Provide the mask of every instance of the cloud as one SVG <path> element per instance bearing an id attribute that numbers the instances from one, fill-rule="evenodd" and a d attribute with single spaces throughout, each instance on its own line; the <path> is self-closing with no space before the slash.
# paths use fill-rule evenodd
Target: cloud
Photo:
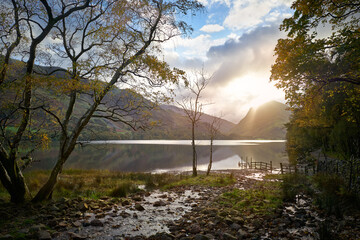
<path id="1" fill-rule="evenodd" d="M 279 0 L 281 1 L 275 0 L 236 0 L 232 3 L 229 14 L 225 19 L 223 24 L 227 27 L 237 30 L 255 27 L 255 26 L 268 20 L 275 21 L 271 18 L 275 18 L 272 14 L 273 9 L 278 8 L 284 8 L 287 12 L 290 5 L 292 1 L 288 0 Z"/>
<path id="2" fill-rule="evenodd" d="M 230 39 L 221 45 L 211 47 L 207 53 L 208 58 L 210 63 L 215 62 L 221 62 L 221 63 L 214 76 L 214 81 L 217 84 L 225 85 L 236 78 L 239 78 L 253 72 L 258 73 L 269 73 L 271 65 L 274 61 L 274 49 L 278 39 L 284 35 L 278 29 L 280 23 L 273 23 L 272 25 L 265 27 L 259 27 L 252 31 L 244 34 L 237 39 Z"/>
<path id="3" fill-rule="evenodd" d="M 225 29 L 224 28 L 224 27 L 217 24 L 207 24 L 209 25 L 204 25 L 200 30 L 204 32 L 211 33 L 215 32 L 219 32 Z"/>
<path id="4" fill-rule="evenodd" d="M 205 6 L 210 7 L 214 4 L 216 3 L 221 4 L 223 4 L 229 7 L 230 7 L 231 3 L 231 0 L 198 0 L 199 2 Z"/>

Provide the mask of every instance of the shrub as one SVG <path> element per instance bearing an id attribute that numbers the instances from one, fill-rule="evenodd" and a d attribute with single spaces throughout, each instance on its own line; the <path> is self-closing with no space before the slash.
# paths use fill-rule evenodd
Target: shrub
<path id="1" fill-rule="evenodd" d="M 109 195 L 112 197 L 126 197 L 129 193 L 133 193 L 134 192 L 139 191 L 139 190 L 136 185 L 129 181 L 125 181 L 125 182 L 120 183 L 117 187 L 112 190 Z"/>
<path id="2" fill-rule="evenodd" d="M 295 201 L 297 196 L 300 195 L 306 194 L 307 195 L 311 195 L 312 193 L 311 185 L 308 178 L 304 175 L 298 174 L 289 174 L 283 176 L 283 181 L 281 185 L 282 189 L 283 199 L 284 201 L 293 202 Z"/>
<path id="3" fill-rule="evenodd" d="M 344 181 L 340 177 L 336 175 L 326 174 L 318 174 L 313 177 L 313 182 L 317 191 L 317 193 L 314 197 L 316 203 L 319 207 L 323 209 L 329 214 L 334 214 L 338 217 L 341 217 L 345 213 L 353 210 L 354 209 L 359 209 L 359 199 L 353 194 L 347 191 Z"/>

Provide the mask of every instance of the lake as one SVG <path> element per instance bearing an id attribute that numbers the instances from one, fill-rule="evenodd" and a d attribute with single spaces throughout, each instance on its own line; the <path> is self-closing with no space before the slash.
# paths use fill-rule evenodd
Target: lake
<path id="1" fill-rule="evenodd" d="M 111 141 L 100 141 L 82 142 L 77 146 L 65 165 L 65 168 L 80 169 L 107 169 L 111 170 L 133 172 L 147 171 L 155 172 L 178 171 L 187 171 L 192 169 L 192 149 L 190 140 L 113 140 Z M 245 161 L 255 161 L 268 162 L 272 161 L 274 168 L 279 168 L 280 163 L 288 163 L 288 158 L 285 149 L 285 141 L 281 140 L 215 140 L 213 151 L 213 170 L 232 169 L 238 169 L 238 163 Z M 33 164 L 32 169 L 50 169 L 54 166 L 57 154 L 57 148 L 53 147 L 47 150 L 35 152 L 34 158 L 39 161 Z M 210 154 L 210 141 L 206 140 L 197 140 L 198 170 L 206 170 Z"/>

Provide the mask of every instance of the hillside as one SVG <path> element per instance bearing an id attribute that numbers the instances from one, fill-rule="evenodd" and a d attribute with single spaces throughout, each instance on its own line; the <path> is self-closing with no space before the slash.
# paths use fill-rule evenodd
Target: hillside
<path id="1" fill-rule="evenodd" d="M 78 140 L 109 139 L 190 139 L 191 135 L 191 127 L 189 122 L 186 118 L 182 109 L 172 105 L 162 105 L 157 109 L 151 111 L 151 120 L 159 123 L 152 128 L 145 131 L 141 130 L 135 131 L 125 124 L 120 122 L 114 122 L 108 119 L 102 118 L 91 119 L 81 134 Z M 33 89 L 33 96 L 34 102 L 38 101 L 44 104 L 55 107 L 59 113 L 64 112 L 68 102 L 68 96 L 57 94 L 57 89 L 47 89 L 39 87 Z M 128 94 L 127 90 L 114 87 L 111 92 L 104 100 L 105 105 L 100 106 L 104 109 L 110 106 L 119 106 L 127 104 L 129 97 L 135 98 L 135 101 L 142 101 L 151 103 L 140 95 Z M 75 106 L 74 117 L 70 125 L 75 123 L 75 120 L 79 118 L 87 109 L 90 103 L 93 101 L 89 94 L 79 94 L 79 100 Z M 202 122 L 198 123 L 197 132 L 197 139 L 208 139 L 207 123 L 211 122 L 214 117 L 204 113 Z M 11 81 L 24 74 L 25 64 L 16 60 L 12 60 L 12 64 L 17 64 L 17 71 L 6 81 Z M 228 121 L 222 119 L 220 138 L 225 138 L 226 134 L 236 125 Z M 56 68 L 51 68 L 39 66 L 35 66 L 36 73 L 46 74 L 53 71 Z M 50 134 L 53 138 L 57 138 L 57 134 L 60 130 L 58 125 L 53 124 L 46 127 L 55 134 Z M 44 114 L 40 111 L 36 111 L 33 117 L 33 121 L 38 122 L 44 121 Z M 14 94 L 10 91 L 1 93 L 0 101 L 13 98 Z M 61 79 L 61 81 L 66 81 L 66 77 L 62 71 L 52 75 L 57 79 Z M 0 119 L 3 111 L 5 114 L 6 110 L 1 108 L 5 106 L 0 105 Z M 84 78 L 82 81 L 87 82 Z M 51 122 L 51 118 L 47 121 Z"/>
<path id="2" fill-rule="evenodd" d="M 287 106 L 281 102 L 272 101 L 262 105 L 255 109 L 253 108 L 250 109 L 245 117 L 231 130 L 230 137 L 235 139 L 236 138 L 275 139 L 285 139 L 286 131 L 284 124 L 289 121 L 290 112 L 286 110 Z"/>

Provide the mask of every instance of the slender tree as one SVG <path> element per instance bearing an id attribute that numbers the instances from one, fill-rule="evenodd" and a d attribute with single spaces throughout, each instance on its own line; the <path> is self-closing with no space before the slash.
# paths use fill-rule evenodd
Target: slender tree
<path id="1" fill-rule="evenodd" d="M 202 94 L 209 82 L 211 78 L 205 76 L 203 69 L 200 73 L 195 73 L 195 81 L 187 87 L 189 89 L 191 96 L 185 97 L 182 101 L 177 103 L 180 105 L 184 112 L 191 125 L 192 146 L 192 150 L 193 176 L 197 176 L 197 158 L 195 138 L 196 138 L 195 134 L 197 125 L 200 121 L 203 114 L 203 109 L 204 103 L 200 102 Z"/>
<path id="2" fill-rule="evenodd" d="M 209 162 L 207 170 L 207 176 L 209 175 L 212 167 L 213 153 L 213 142 L 219 134 L 221 125 L 222 124 L 221 117 L 218 117 L 214 116 L 212 122 L 208 124 L 208 130 L 210 138 L 210 153 Z"/>

